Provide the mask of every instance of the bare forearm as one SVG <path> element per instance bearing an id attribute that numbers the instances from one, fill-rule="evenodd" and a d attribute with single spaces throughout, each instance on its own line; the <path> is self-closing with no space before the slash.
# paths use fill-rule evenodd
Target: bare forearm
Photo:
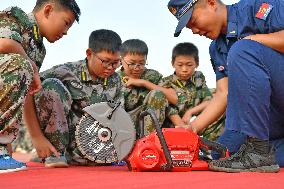
<path id="1" fill-rule="evenodd" d="M 198 132 L 209 126 L 209 125 L 215 121 L 225 112 L 227 103 L 228 85 L 228 78 L 226 77 L 217 81 L 217 88 L 216 93 L 213 98 L 202 112 L 191 124 L 196 130 Z"/>
<path id="2" fill-rule="evenodd" d="M 208 99 L 207 101 L 203 101 L 202 103 L 190 109 L 191 113 L 191 115 L 196 115 L 203 111 L 208 105 L 209 103 Z"/>
<path id="3" fill-rule="evenodd" d="M 26 59 L 29 60 L 35 70 L 36 67 L 35 62 L 30 59 L 24 50 L 20 43 L 17 42 L 11 39 L 7 39 L 4 38 L 0 39 L 0 53 L 4 54 L 13 53 L 21 55 Z"/>
<path id="4" fill-rule="evenodd" d="M 226 109 L 227 99 L 226 101 L 226 96 L 223 96 L 219 95 L 218 97 L 217 93 L 213 98 L 208 105 L 200 115 L 191 123 L 197 130 L 198 131 L 202 130 L 218 119 L 225 111 Z"/>
<path id="5" fill-rule="evenodd" d="M 39 120 L 38 122 L 34 101 L 33 96 L 29 95 L 28 95 L 25 101 L 24 110 L 24 117 L 26 124 L 27 127 L 32 139 L 32 141 L 39 157 L 45 158 L 53 154 L 59 158 L 59 154 L 55 148 L 43 134 L 40 127 Z"/>
<path id="6" fill-rule="evenodd" d="M 24 106 L 24 113 L 23 111 L 24 119 L 25 123 L 32 138 L 32 139 L 38 137 L 43 137 L 43 134 L 40 128 L 40 125 L 37 116 L 35 107 L 34 100 L 32 95 L 27 95 Z"/>
<path id="7" fill-rule="evenodd" d="M 11 39 L 7 39 L 4 38 L 0 39 L 0 53 L 6 54 L 11 53 L 19 54 L 26 58 L 26 59 L 30 59 L 29 58 L 21 45 L 21 44 Z"/>
<path id="8" fill-rule="evenodd" d="M 162 91 L 165 95 L 167 99 L 169 102 L 170 103 L 175 105 L 176 104 L 178 99 L 176 94 L 174 90 L 172 89 L 165 88 L 154 84 L 150 82 L 145 80 L 144 84 L 144 88 L 145 87 L 150 90 L 158 90 Z"/>
<path id="9" fill-rule="evenodd" d="M 248 39 L 256 41 L 273 49 L 281 53 L 284 53 L 284 30 L 282 30 L 277 32 L 266 34 L 257 34 L 249 36 L 248 36 L 244 39 Z"/>
<path id="10" fill-rule="evenodd" d="M 169 118 L 174 126 L 181 126 L 185 125 L 180 116 L 178 115 L 173 115 L 169 116 Z"/>

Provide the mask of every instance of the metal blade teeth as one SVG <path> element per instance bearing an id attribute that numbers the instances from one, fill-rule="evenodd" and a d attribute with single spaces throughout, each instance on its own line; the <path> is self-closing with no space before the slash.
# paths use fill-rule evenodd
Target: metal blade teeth
<path id="1" fill-rule="evenodd" d="M 106 130 L 106 128 L 99 122 L 92 117 L 88 115 L 84 115 L 81 120 L 76 130 L 76 140 L 78 147 L 83 155 L 88 159 L 97 163 L 109 163 L 118 161 L 117 154 L 116 152 L 110 136 L 110 139 L 106 141 L 103 141 L 101 136 L 98 135 L 100 130 Z"/>

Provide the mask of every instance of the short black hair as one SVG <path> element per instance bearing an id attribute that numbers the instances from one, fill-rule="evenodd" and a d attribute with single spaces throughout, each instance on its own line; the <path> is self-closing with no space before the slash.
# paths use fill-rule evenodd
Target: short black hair
<path id="1" fill-rule="evenodd" d="M 40 9 L 46 4 L 51 2 L 55 3 L 55 4 L 72 11 L 74 13 L 75 19 L 78 23 L 79 22 L 79 18 L 81 14 L 80 8 L 79 7 L 75 0 L 37 0 L 36 3 L 35 8 L 34 6 L 34 11 L 38 11 Z"/>
<path id="2" fill-rule="evenodd" d="M 174 63 L 176 57 L 181 55 L 186 56 L 192 56 L 195 60 L 196 64 L 199 65 L 199 62 L 198 49 L 193 43 L 185 42 L 184 43 L 180 43 L 175 46 L 172 51 L 172 63 Z"/>
<path id="3" fill-rule="evenodd" d="M 98 53 L 102 51 L 105 51 L 113 53 L 119 52 L 122 42 L 122 41 L 119 35 L 115 32 L 111 30 L 103 29 L 99 29 L 101 30 L 96 30 L 91 33 L 89 37 L 89 48 L 93 50 L 91 51 Z"/>
<path id="4" fill-rule="evenodd" d="M 147 57 L 148 53 L 148 49 L 147 44 L 143 41 L 139 39 L 130 39 L 123 42 L 123 43 L 120 50 L 121 55 L 123 58 L 126 54 L 130 53 L 131 54 L 135 54 L 142 55 Z"/>

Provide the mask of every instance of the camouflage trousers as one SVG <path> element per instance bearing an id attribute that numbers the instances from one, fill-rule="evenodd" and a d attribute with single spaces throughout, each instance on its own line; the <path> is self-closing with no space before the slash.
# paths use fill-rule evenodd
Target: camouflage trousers
<path id="1" fill-rule="evenodd" d="M 202 131 L 200 132 L 200 136 L 201 136 L 207 139 L 212 141 L 216 141 L 223 132 L 224 131 L 225 123 L 225 115 L 222 115 L 219 119 L 210 125 Z"/>
<path id="2" fill-rule="evenodd" d="M 42 131 L 45 136 L 53 145 L 59 152 L 63 153 L 70 144 L 72 138 L 74 139 L 73 142 L 74 143 L 75 131 L 70 124 L 71 104 L 71 96 L 67 88 L 63 84 L 60 80 L 54 78 L 50 78 L 43 81 L 42 85 L 43 89 L 34 96 L 34 100 L 35 102 L 37 115 Z M 18 138 L 12 143 L 13 150 L 16 151 L 29 152 L 33 150 L 32 142 L 26 127 L 21 127 Z"/>
<path id="3" fill-rule="evenodd" d="M 77 113 L 72 110 L 72 105 L 73 101 L 71 95 L 68 90 L 60 80 L 53 78 L 45 79 L 42 84 L 43 90 L 36 94 L 34 99 L 36 107 L 37 115 L 42 131 L 44 135 L 51 143 L 55 147 L 57 151 L 66 156 L 68 163 L 79 165 L 96 165 L 96 164 L 84 158 L 80 151 L 76 148 L 75 133 L 76 126 L 79 121 L 80 117 L 76 116 Z M 25 140 L 20 142 L 22 144 L 29 144 L 30 142 L 27 136 L 29 132 L 25 132 L 24 136 L 21 138 Z M 22 146 L 24 145 L 15 144 L 13 145 Z M 30 151 L 31 149 L 27 150 Z"/>
<path id="4" fill-rule="evenodd" d="M 30 135 L 27 129 L 27 127 L 23 126 L 19 128 L 19 132 L 16 139 L 12 142 L 12 146 L 13 152 L 29 153 L 30 152 L 35 151 L 34 148 Z"/>
<path id="5" fill-rule="evenodd" d="M 168 102 L 165 96 L 161 91 L 157 90 L 151 90 L 147 95 L 144 100 L 142 105 L 128 112 L 130 115 L 135 125 L 136 131 L 140 132 L 139 131 L 140 129 L 139 123 L 139 119 L 140 113 L 148 109 L 152 109 L 155 112 L 160 124 L 161 125 L 162 125 L 165 119 L 165 115 L 166 107 L 168 106 Z M 155 131 L 155 127 L 152 120 L 151 120 L 150 116 L 146 116 L 144 119 L 144 135 L 146 135 L 154 131 Z M 135 135 L 139 137 L 139 132 Z"/>
<path id="6" fill-rule="evenodd" d="M 27 94 L 30 85 L 33 79 L 34 72 L 32 66 L 28 60 L 24 59 L 21 55 L 15 54 L 0 54 L 0 144 L 6 144 L 10 143 L 17 137 L 19 129 L 23 122 L 22 116 L 24 100 Z"/>
<path id="7" fill-rule="evenodd" d="M 51 143 L 55 147 L 57 151 L 63 153 L 66 149 L 70 142 L 70 121 L 69 112 L 70 114 L 72 100 L 71 95 L 67 89 L 60 80 L 54 78 L 50 78 L 43 81 L 42 85 L 43 89 L 38 93 L 34 97 L 38 119 L 40 124 L 41 129 L 44 135 Z"/>

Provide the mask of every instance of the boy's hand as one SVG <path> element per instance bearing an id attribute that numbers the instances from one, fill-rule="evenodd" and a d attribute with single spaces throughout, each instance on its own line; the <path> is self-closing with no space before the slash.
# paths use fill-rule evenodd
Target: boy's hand
<path id="1" fill-rule="evenodd" d="M 59 154 L 52 144 L 44 137 L 38 137 L 33 139 L 33 144 L 36 150 L 39 157 L 41 158 L 45 158 L 51 156 L 53 154 L 57 157 L 59 158 Z"/>
<path id="2" fill-rule="evenodd" d="M 34 75 L 33 80 L 29 89 L 29 93 L 30 95 L 34 95 L 36 93 L 41 90 L 42 86 L 41 87 L 41 82 L 37 67 L 33 61 L 32 63 L 33 68 L 34 72 Z"/>
<path id="3" fill-rule="evenodd" d="M 193 125 L 189 123 L 189 124 L 180 125 L 176 125 L 175 128 L 183 128 L 188 130 L 197 134 L 198 132 L 198 131 Z"/>
<path id="4" fill-rule="evenodd" d="M 126 77 L 122 77 L 123 84 L 124 82 L 126 84 L 128 81 L 129 77 L 125 76 Z"/>
<path id="5" fill-rule="evenodd" d="M 189 124 L 193 115 L 192 116 L 192 112 L 189 110 L 191 109 L 187 110 L 185 114 L 183 115 L 182 120 L 184 123 Z"/>
<path id="6" fill-rule="evenodd" d="M 175 125 L 175 128 L 183 128 L 187 129 L 189 126 L 185 124 L 183 125 Z"/>
<path id="7" fill-rule="evenodd" d="M 33 95 L 38 92 L 42 89 L 41 82 L 38 71 L 37 73 L 34 74 L 34 76 L 33 80 L 29 89 L 29 94 L 32 95 Z"/>
<path id="8" fill-rule="evenodd" d="M 140 79 L 131 78 L 127 76 L 124 76 L 122 80 L 124 81 L 127 87 L 135 86 L 138 87 L 143 87 L 144 85 L 144 80 Z"/>

